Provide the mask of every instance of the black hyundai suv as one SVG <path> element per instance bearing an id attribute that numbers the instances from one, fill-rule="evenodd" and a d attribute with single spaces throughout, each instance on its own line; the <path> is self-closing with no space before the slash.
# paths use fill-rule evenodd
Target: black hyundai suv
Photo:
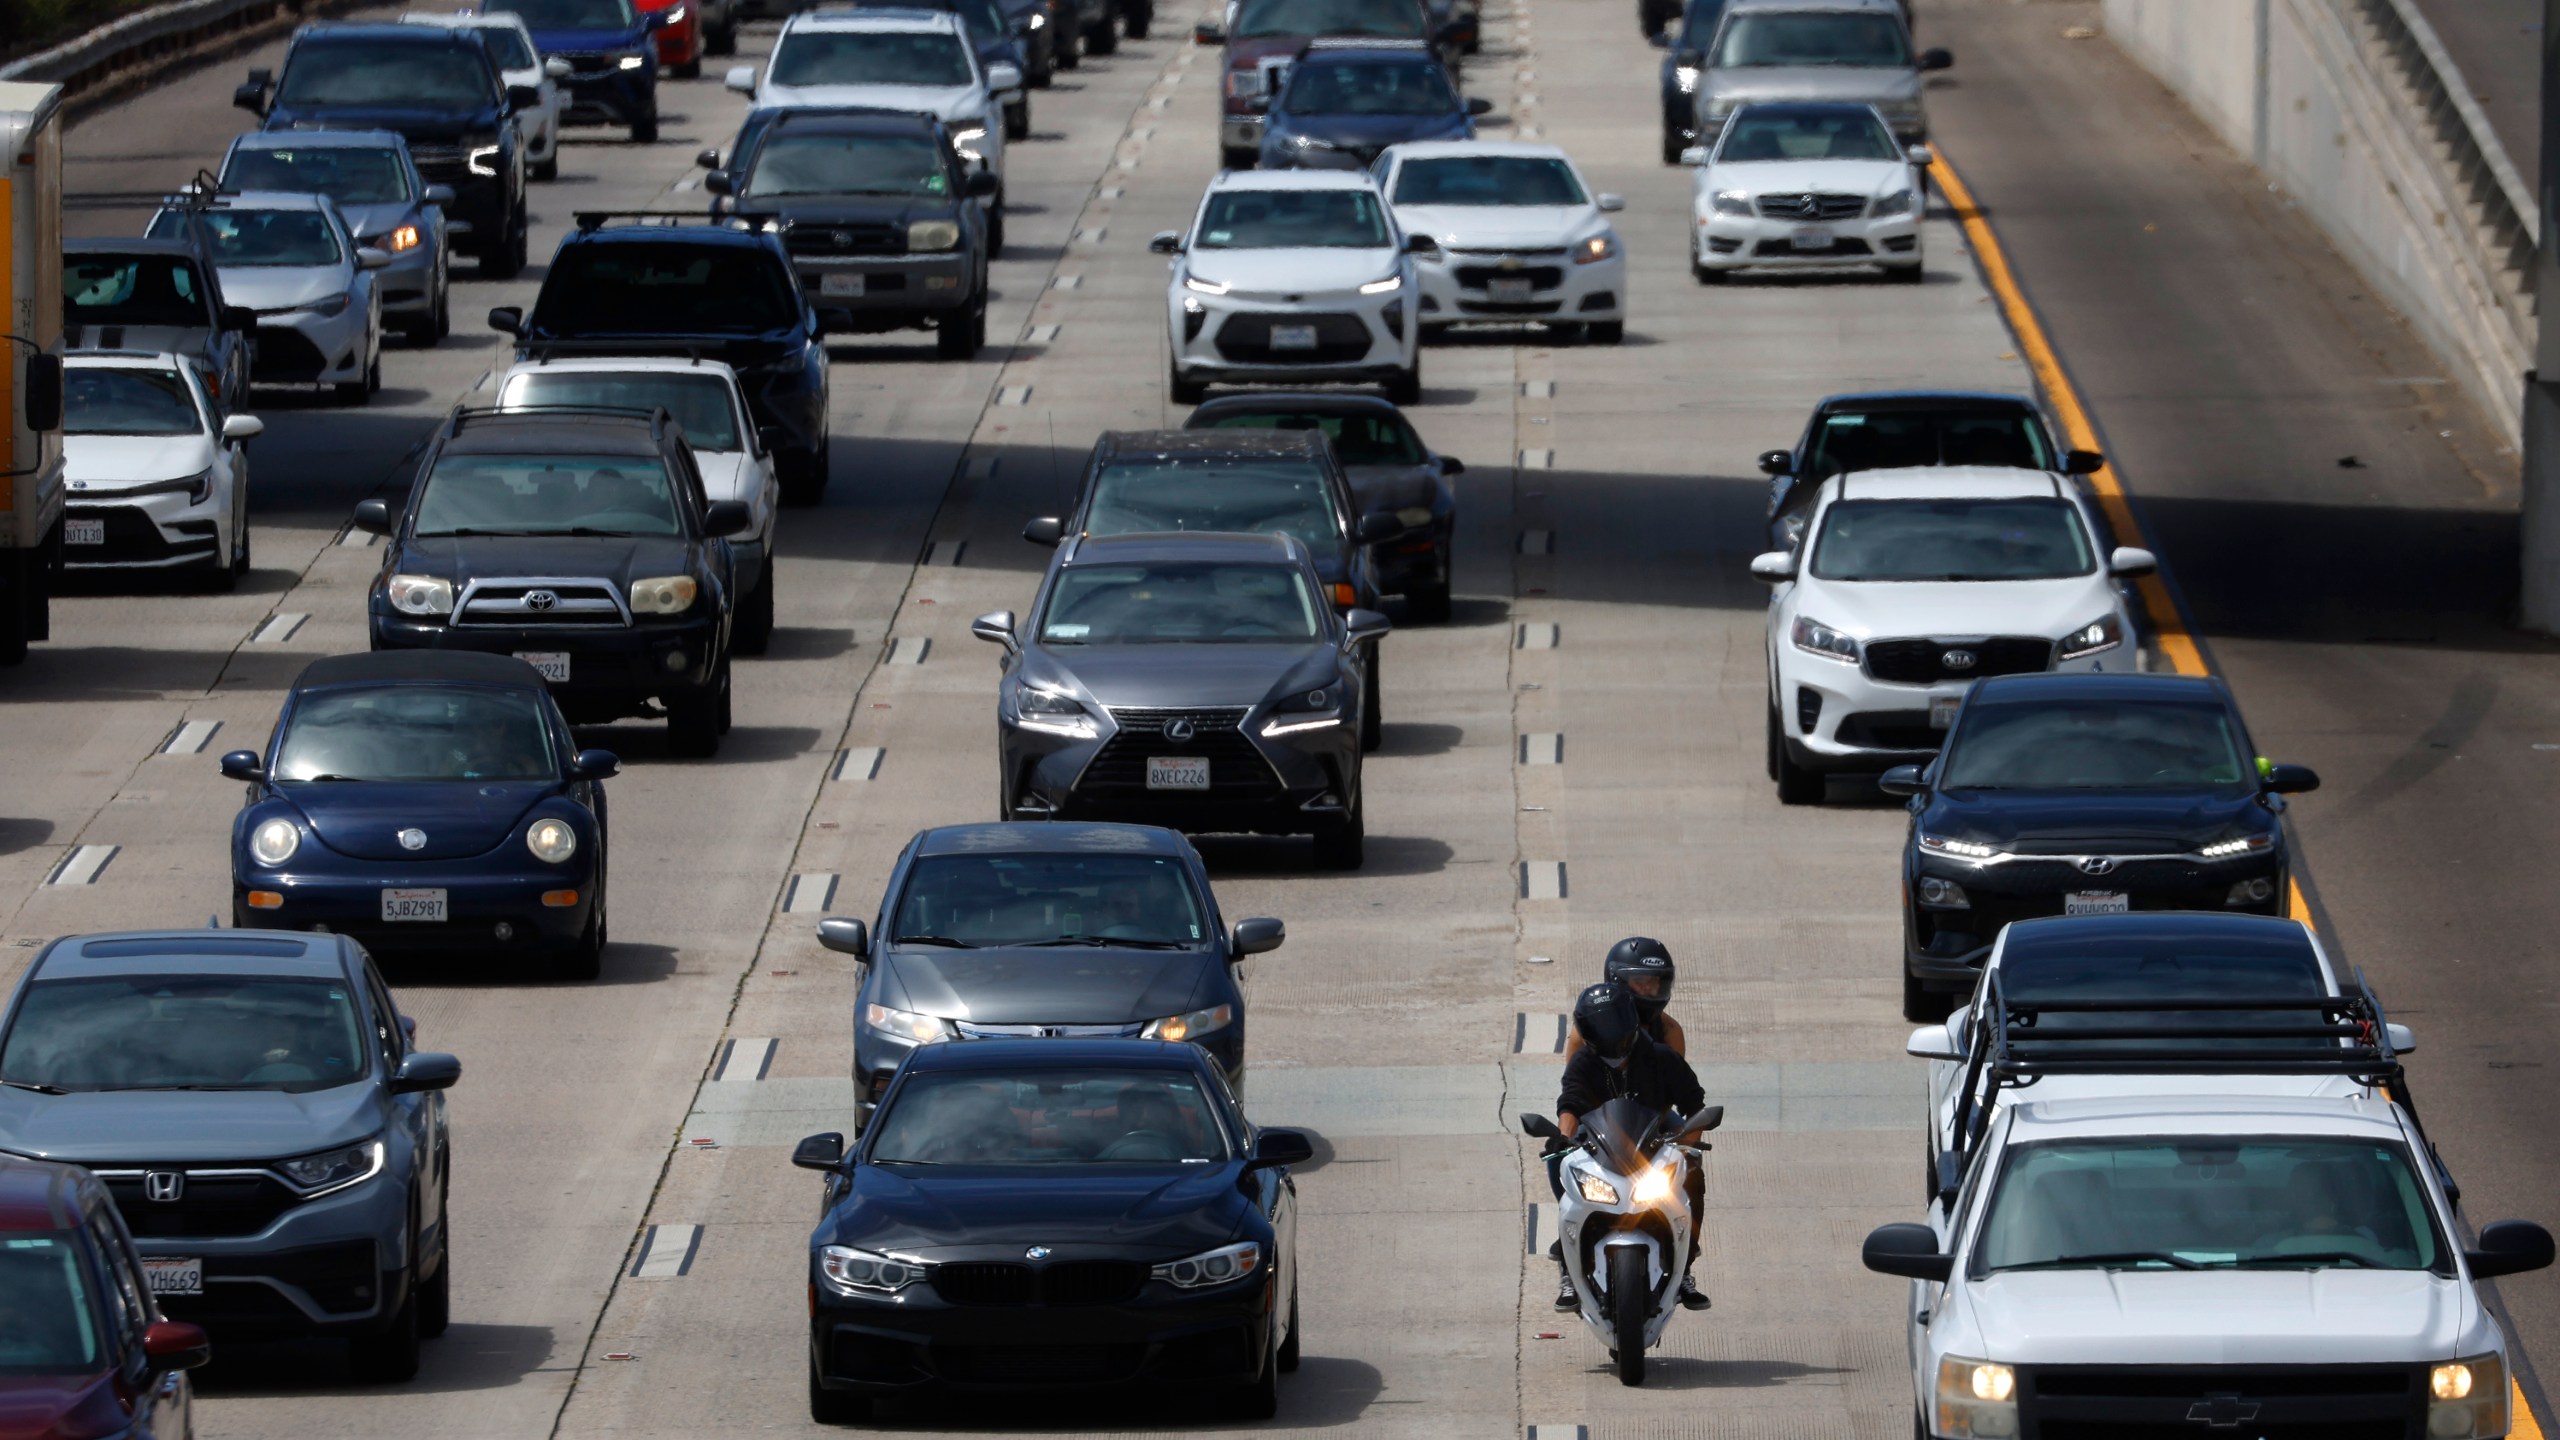
<path id="1" fill-rule="evenodd" d="M 971 359 L 985 343 L 991 230 L 984 202 L 996 195 L 1000 181 L 960 159 L 941 120 L 899 110 L 794 108 L 783 109 L 754 133 L 749 145 L 705 177 L 705 188 L 719 198 L 714 214 L 756 231 L 776 230 L 806 294 L 847 312 L 857 332 L 932 328 L 943 358 Z"/>
<path id="2" fill-rule="evenodd" d="M 527 261 L 526 165 L 518 115 L 541 103 L 533 87 L 508 87 L 475 30 L 392 24 L 320 24 L 303 27 L 293 39 L 280 75 L 254 68 L 234 95 L 234 105 L 263 117 L 265 129 L 389 130 L 403 135 L 418 173 L 427 184 L 450 186 L 456 198 L 445 208 L 457 250 L 476 256 L 485 278 L 512 278 Z"/>
<path id="3" fill-rule="evenodd" d="M 520 407 L 501 411 L 457 408 L 429 442 L 407 499 L 396 513 L 381 499 L 357 506 L 355 526 L 390 538 L 369 602 L 372 649 L 441 648 L 512 654 L 541 672 L 573 725 L 663 712 L 676 754 L 709 757 L 729 727 L 734 563 L 726 537 L 748 529 L 752 516 L 743 501 L 708 502 L 684 432 L 664 412 L 587 407 Z"/>
<path id="4" fill-rule="evenodd" d="M 775 454 L 785 504 L 815 504 L 826 486 L 828 463 L 828 358 L 821 337 L 853 328 L 853 317 L 843 309 L 815 310 L 799 283 L 779 233 L 707 225 L 690 216 L 581 214 L 550 263 L 530 316 L 516 307 L 497 307 L 487 314 L 490 327 L 516 338 L 518 360 L 577 354 L 670 355 L 722 360 L 736 370 L 765 447 Z"/>

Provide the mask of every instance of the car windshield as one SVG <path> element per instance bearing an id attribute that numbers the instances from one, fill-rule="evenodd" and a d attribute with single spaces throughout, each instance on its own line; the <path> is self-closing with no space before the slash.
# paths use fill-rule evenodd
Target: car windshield
<path id="1" fill-rule="evenodd" d="M 1569 164 L 1561 159 L 1531 156 L 1479 155 L 1406 160 L 1398 172 L 1393 199 L 1397 205 L 1558 207 L 1583 205 L 1588 197 Z"/>
<path id="2" fill-rule="evenodd" d="M 1427 61 L 1337 62 L 1293 65 L 1278 108 L 1288 112 L 1308 115 L 1415 116 L 1455 114 L 1462 106 L 1441 65 Z"/>
<path id="3" fill-rule="evenodd" d="M 340 40 L 303 43 L 293 48 L 275 100 L 282 107 L 354 107 L 447 112 L 479 108 L 497 103 L 496 85 L 484 59 L 464 44 Z"/>
<path id="4" fill-rule="evenodd" d="M 1701 51 L 1710 43 L 1726 8 L 1726 0 L 1690 0 L 1683 17 L 1677 49 Z"/>
<path id="5" fill-rule="evenodd" d="M 1004 1072 L 946 1071 L 912 1074 L 899 1086 L 878 1117 L 867 1158 L 870 1163 L 975 1167 L 1215 1164 L 1231 1154 L 1224 1131 L 1195 1076 L 1182 1070 L 1062 1067 Z"/>
<path id="6" fill-rule="evenodd" d="M 317 210 L 220 209 L 203 212 L 200 220 L 211 239 L 211 257 L 216 267 L 318 267 L 339 264 L 343 256 L 336 229 L 327 215 Z M 179 238 L 185 223 L 182 212 L 163 210 L 151 225 L 151 238 Z"/>
<path id="7" fill-rule="evenodd" d="M 485 8 L 494 11 L 510 11 L 522 17 L 529 28 L 539 31 L 598 30 L 629 30 L 637 23 L 629 0 L 488 0 Z"/>
<path id="8" fill-rule="evenodd" d="M 795 30 L 773 56 L 768 79 L 771 84 L 785 86 L 864 86 L 952 87 L 972 84 L 974 79 L 968 48 L 958 35 L 943 31 L 855 31 Z"/>
<path id="9" fill-rule="evenodd" d="M 66 326 L 99 325 L 105 326 L 202 328 L 210 324 L 204 291 L 194 260 L 178 256 L 94 257 L 73 255 L 63 261 L 64 308 L 63 321 Z"/>
<path id="10" fill-rule="evenodd" d="M 1949 741 L 1940 782 L 1945 789 L 2119 789 L 2229 787 L 2241 785 L 2249 770 L 2238 732 L 2225 708 L 2216 703 L 2148 701 L 2119 697 L 2101 703 L 2022 700 L 1967 705 Z"/>
<path id="11" fill-rule="evenodd" d="M 336 979 L 246 974 L 169 974 L 40 979 L 26 987 L 16 1017 L 0 1047 L 0 1082 L 74 1092 L 187 1089 L 311 1091 L 343 1085 L 364 1077 L 368 1061 L 351 987 Z"/>
<path id="12" fill-rule="evenodd" d="M 897 913 L 894 942 L 957 943 L 975 947 L 1037 945 L 1050 942 L 1114 942 L 1192 948 L 1204 944 L 1204 909 L 1183 865 L 1172 858 L 1138 854 L 1035 853 L 1005 852 L 924 856 L 913 863 Z"/>
<path id="13" fill-rule="evenodd" d="M 555 256 L 530 323 L 535 329 L 557 335 L 752 335 L 787 329 L 799 321 L 802 307 L 779 258 L 757 246 L 618 243 L 570 244 Z"/>
<path id="14" fill-rule="evenodd" d="M 1218 192 L 1209 197 L 1198 224 L 1197 249 L 1333 248 L 1386 248 L 1390 234 L 1376 195 L 1370 191 L 1344 188 L 1305 189 L 1253 188 Z"/>
<path id="15" fill-rule="evenodd" d="M 0 1294 L 8 1297 L 0 1327 L 0 1376 L 91 1375 L 109 1368 L 102 1352 L 97 1303 L 81 1247 L 72 1231 L 12 1232 L 0 1237 Z"/>
<path id="16" fill-rule="evenodd" d="M 560 774 L 539 701 L 533 693 L 467 686 L 404 684 L 318 690 L 298 696 L 277 748 L 272 776 L 285 782 L 523 780 L 554 780 Z"/>
<path id="17" fill-rule="evenodd" d="M 1160 562 L 1141 564 L 1097 564 L 1072 566 L 1060 571 L 1037 631 L 1043 643 L 1055 645 L 1173 643 L 1308 644 L 1324 636 L 1317 603 L 1305 576 L 1293 566 L 1253 563 Z"/>
<path id="18" fill-rule="evenodd" d="M 520 71 L 534 69 L 538 63 L 523 34 L 512 25 L 490 24 L 473 27 L 494 61 L 503 71 Z"/>
<path id="19" fill-rule="evenodd" d="M 418 536 L 577 534 L 671 536 L 683 534 L 683 525 L 662 463 L 651 456 L 520 455 L 448 454 L 439 459 L 417 502 L 414 533 Z"/>
<path id="20" fill-rule="evenodd" d="M 2042 423 L 2024 409 L 2004 411 L 1844 410 L 1824 415 L 1816 428 L 1802 479 L 1810 481 L 1856 471 L 1956 465 L 2053 470 L 2056 460 Z"/>
<path id="21" fill-rule="evenodd" d="M 689 444 L 697 451 L 726 452 L 744 449 L 730 383 L 722 374 L 676 371 L 596 372 L 590 371 L 534 371 L 509 378 L 502 393 L 501 408 L 516 409 L 533 406 L 595 406 L 638 409 L 663 408 L 679 423 Z"/>
<path id="22" fill-rule="evenodd" d="M 1788 162 L 1806 160 L 1891 160 L 1900 158 L 1903 152 L 1874 114 L 1862 109 L 1755 107 L 1740 111 L 1729 124 L 1717 150 L 1717 163 Z"/>
<path id="23" fill-rule="evenodd" d="M 398 152 L 390 149 L 336 146 L 308 148 L 242 149 L 233 151 L 220 178 L 221 188 L 232 191 L 279 191 L 326 194 L 341 205 L 401 203 L 411 198 L 407 175 Z"/>
<path id="24" fill-rule="evenodd" d="M 1972 1276 L 2022 1269 L 2356 1268 L 2447 1272 L 2446 1248 L 2406 1150 L 2396 1144 L 2319 1137 L 2137 1136 L 2024 1143 L 2009 1153 L 1973 1247 Z"/>
<path id="25" fill-rule="evenodd" d="M 1998 971 L 2003 997 L 2012 1006 L 2079 1001 L 2157 1002 L 2162 1008 L 2135 1013 L 2069 1012 L 2039 1014 L 2033 1028 L 2038 1034 L 2152 1025 L 2188 1033 L 2181 1040 L 2108 1042 L 2112 1049 L 2190 1049 L 2201 1042 L 2192 1031 L 2315 1024 L 2322 1018 L 2305 1011 L 2177 1010 L 2178 1001 L 2201 999 L 2313 999 L 2329 993 L 2308 941 L 2297 933 L 2272 941 L 2189 934 L 2136 938 L 2103 931 L 2068 932 L 2066 927 L 2021 940 L 2019 928 L 2012 928 Z M 2332 1042 L 2311 1038 L 2294 1040 L 2258 1038 L 2245 1041 L 2250 1048 L 2319 1048 Z"/>
<path id="26" fill-rule="evenodd" d="M 171 436 L 200 434 L 205 428 L 186 378 L 173 370 L 74 365 L 65 371 L 63 428 L 66 435 L 126 435 Z"/>
<path id="27" fill-rule="evenodd" d="M 1216 416 L 1205 428 L 1259 430 L 1321 430 L 1332 442 L 1339 462 L 1346 466 L 1417 466 L 1427 463 L 1430 455 L 1413 429 L 1400 415 L 1368 413 L 1338 414 L 1334 413 L 1266 412 Z"/>
<path id="28" fill-rule="evenodd" d="M 1718 67 L 1833 66 L 1866 67 L 1909 67 L 1913 61 L 1901 21 L 1891 15 L 1828 11 L 1788 13 L 1752 13 L 1734 17 L 1724 30 L 1710 63 Z"/>
<path id="29" fill-rule="evenodd" d="M 1409 0 L 1244 0 L 1235 18 L 1232 34 L 1238 38 L 1282 36 L 1333 36 L 1352 35 L 1418 39 L 1428 34 L 1424 7 Z"/>
<path id="30" fill-rule="evenodd" d="M 951 172 L 936 141 L 926 136 L 834 133 L 796 133 L 786 131 L 758 149 L 741 193 L 751 199 L 820 195 L 882 195 L 936 198 L 951 194 Z"/>
<path id="31" fill-rule="evenodd" d="M 1096 478 L 1082 529 L 1092 536 L 1183 531 L 1242 533 L 1268 532 L 1292 535 L 1314 550 L 1335 550 L 1342 544 L 1342 530 L 1325 473 L 1313 460 L 1153 459 L 1113 461 Z"/>
<path id="32" fill-rule="evenodd" d="M 2055 579 L 2090 574 L 2096 563 L 2091 543 L 2072 503 L 2060 499 L 2022 498 L 1990 500 L 1851 500 L 1834 503 L 1824 512 L 1812 552 L 1811 573 L 1818 578 L 1848 582 L 2004 581 Z"/>

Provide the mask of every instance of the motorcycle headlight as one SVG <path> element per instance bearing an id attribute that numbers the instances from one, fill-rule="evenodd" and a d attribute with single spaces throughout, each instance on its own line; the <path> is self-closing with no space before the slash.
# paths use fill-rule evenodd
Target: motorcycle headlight
<path id="1" fill-rule="evenodd" d="M 986 158 L 981 148 L 988 136 L 985 127 L 970 127 L 952 131 L 952 139 L 955 149 L 969 159 L 983 163 Z"/>
<path id="2" fill-rule="evenodd" d="M 467 167 L 472 174 L 493 178 L 498 172 L 497 163 L 502 147 L 495 144 L 472 147 L 467 156 Z"/>
<path id="3" fill-rule="evenodd" d="M 1718 214 L 1747 217 L 1753 213 L 1751 193 L 1745 190 L 1729 189 L 1715 192 L 1711 201 L 1713 210 Z"/>
<path id="4" fill-rule="evenodd" d="M 375 242 L 381 248 L 392 253 L 402 253 L 415 248 L 421 243 L 420 230 L 414 225 L 402 225 L 378 237 Z"/>
<path id="5" fill-rule="evenodd" d="M 961 228 L 955 220 L 915 220 L 908 225 L 907 248 L 911 251 L 926 252 L 952 250 L 960 244 Z"/>
<path id="6" fill-rule="evenodd" d="M 249 845 L 252 856 L 261 864 L 271 866 L 285 864 L 298 850 L 301 838 L 300 826 L 288 819 L 274 817 L 259 824 L 251 834 Z"/>
<path id="7" fill-rule="evenodd" d="M 925 1278 L 926 1270 L 921 1263 L 850 1247 L 827 1245 L 819 1252 L 819 1272 L 831 1288 L 844 1292 L 894 1293 Z"/>
<path id="8" fill-rule="evenodd" d="M 1359 293 L 1366 295 L 1392 293 L 1402 288 L 1401 275 L 1391 275 L 1381 279 L 1363 284 L 1359 288 Z"/>
<path id="9" fill-rule="evenodd" d="M 630 586 L 630 605 L 635 614 L 678 615 L 692 607 L 699 593 L 698 583 L 691 576 L 670 576 L 635 580 Z"/>
<path id="10" fill-rule="evenodd" d="M 620 71 L 631 71 L 641 69 L 649 63 L 649 57 L 645 54 L 627 54 L 617 58 L 617 66 Z"/>
<path id="11" fill-rule="evenodd" d="M 942 1042 L 951 1038 L 951 1030 L 947 1022 L 942 1019 L 872 1003 L 865 1006 L 864 1021 L 868 1027 L 884 1035 L 917 1044 Z"/>
<path id="12" fill-rule="evenodd" d="M 385 596 L 393 608 L 401 613 L 421 616 L 451 614 L 454 602 L 454 589 L 451 581 L 440 577 L 394 574 L 385 583 Z"/>
<path id="13" fill-rule="evenodd" d="M 1580 1193 L 1585 1201 L 1599 1205 L 1614 1206 L 1620 1203 L 1618 1192 L 1609 1182 L 1595 1174 L 1585 1171 L 1577 1174 L 1577 1185 Z"/>
<path id="14" fill-rule="evenodd" d="M 1812 619 L 1800 616 L 1793 622 L 1792 633 L 1793 644 L 1800 650 L 1826 658 L 1853 664 L 1859 663 L 1860 649 L 1855 638 Z"/>
<path id="15" fill-rule="evenodd" d="M 1672 1194 L 1671 1167 L 1665 1163 L 1647 1168 L 1636 1180 L 1632 1194 L 1633 1202 L 1639 1204 L 1658 1204 L 1668 1200 Z"/>
<path id="16" fill-rule="evenodd" d="M 2004 1440 L 2019 1434 L 2014 1369 L 2008 1365 L 1951 1356 L 1941 1359 L 1937 1377 L 1935 1415 L 1930 1433 L 1944 1440 Z"/>
<path id="17" fill-rule="evenodd" d="M 2468 1440 L 2507 1434 L 2510 1427 L 2510 1390 L 2501 1356 L 2489 1355 L 2432 1366 L 2429 1377 L 2429 1411 L 2425 1434 L 2445 1440 Z"/>
<path id="18" fill-rule="evenodd" d="M 1614 258 L 1619 252 L 1618 242 L 1613 233 L 1604 233 L 1586 238 L 1573 247 L 1573 259 L 1576 264 L 1586 264 Z"/>
<path id="19" fill-rule="evenodd" d="M 2123 629 L 2116 616 L 2108 614 L 2063 636 L 2057 646 L 2057 659 L 2068 661 L 2102 653 L 2118 648 L 2123 642 Z"/>
<path id="20" fill-rule="evenodd" d="M 1876 199 L 1868 210 L 1871 217 L 1880 218 L 1898 216 L 1911 212 L 1915 199 L 1914 192 L 1907 188 Z"/>
<path id="21" fill-rule="evenodd" d="M 1081 738 L 1090 738 L 1099 732 L 1094 717 L 1080 701 L 1065 693 L 1024 686 L 1019 692 L 1016 708 L 1020 723 L 1026 728 Z"/>
<path id="22" fill-rule="evenodd" d="M 1217 1006 L 1151 1021 L 1142 1032 L 1141 1038 L 1171 1041 L 1195 1039 L 1222 1029 L 1232 1023 L 1234 1017 L 1233 1006 L 1221 1004 Z"/>
<path id="23" fill-rule="evenodd" d="M 1166 1281 L 1179 1288 L 1190 1289 L 1227 1283 L 1248 1277 L 1258 1272 L 1262 1263 L 1261 1248 L 1257 1242 L 1246 1241 L 1153 1267 L 1152 1278 Z"/>
<path id="24" fill-rule="evenodd" d="M 574 828 L 565 821 L 555 818 L 544 818 L 535 822 L 526 832 L 526 846 L 538 860 L 555 865 L 566 862 L 576 853 L 578 842 Z"/>
<path id="25" fill-rule="evenodd" d="M 274 1168 L 307 1197 L 344 1188 L 372 1177 L 384 1167 L 385 1145 L 379 1136 L 348 1146 L 279 1162 Z"/>

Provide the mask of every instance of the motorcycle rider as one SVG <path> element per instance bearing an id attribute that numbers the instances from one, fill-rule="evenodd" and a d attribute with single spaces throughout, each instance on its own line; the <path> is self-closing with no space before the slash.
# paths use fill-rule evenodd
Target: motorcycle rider
<path id="1" fill-rule="evenodd" d="M 1685 1058 L 1685 1033 L 1678 1021 L 1665 1013 L 1676 979 L 1676 970 L 1668 949 L 1658 939 L 1632 935 L 1613 944 L 1604 960 L 1604 980 L 1625 986 L 1634 995 L 1648 1038 Z M 1583 1045 L 1577 1031 L 1568 1035 L 1565 1052 L 1568 1061 Z"/>
<path id="2" fill-rule="evenodd" d="M 1582 1116 L 1615 1098 L 1632 1098 L 1653 1110 L 1693 1115 L 1704 1105 L 1703 1089 L 1694 1071 L 1682 1056 L 1657 1043 L 1646 1033 L 1641 1011 L 1631 989 L 1606 980 L 1583 991 L 1573 1012 L 1573 1030 L 1583 1043 L 1567 1062 L 1557 1104 L 1558 1126 L 1567 1138 L 1577 1134 Z M 1688 1167 L 1684 1186 L 1692 1220 L 1689 1250 L 1678 1302 L 1689 1310 L 1705 1310 L 1711 1303 L 1688 1272 L 1698 1253 L 1703 1205 L 1703 1172 L 1694 1164 Z M 1579 1307 L 1579 1299 L 1559 1248 L 1560 1283 L 1555 1308 L 1569 1312 Z M 1560 1200 L 1562 1191 L 1561 1162 L 1566 1149 L 1551 1144 L 1546 1159 L 1551 1189 Z"/>

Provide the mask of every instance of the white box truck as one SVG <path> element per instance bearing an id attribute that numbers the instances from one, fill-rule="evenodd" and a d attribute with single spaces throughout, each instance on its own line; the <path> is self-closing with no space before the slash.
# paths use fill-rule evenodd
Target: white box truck
<path id="1" fill-rule="evenodd" d="M 61 139 L 60 90 L 52 85 L 0 82 L 0 248 L 0 382 L 0 528 L 0 666 L 20 663 L 31 641 L 48 638 L 51 583 L 59 568 L 65 484 L 61 446 L 62 370 L 59 349 L 62 310 Z"/>

